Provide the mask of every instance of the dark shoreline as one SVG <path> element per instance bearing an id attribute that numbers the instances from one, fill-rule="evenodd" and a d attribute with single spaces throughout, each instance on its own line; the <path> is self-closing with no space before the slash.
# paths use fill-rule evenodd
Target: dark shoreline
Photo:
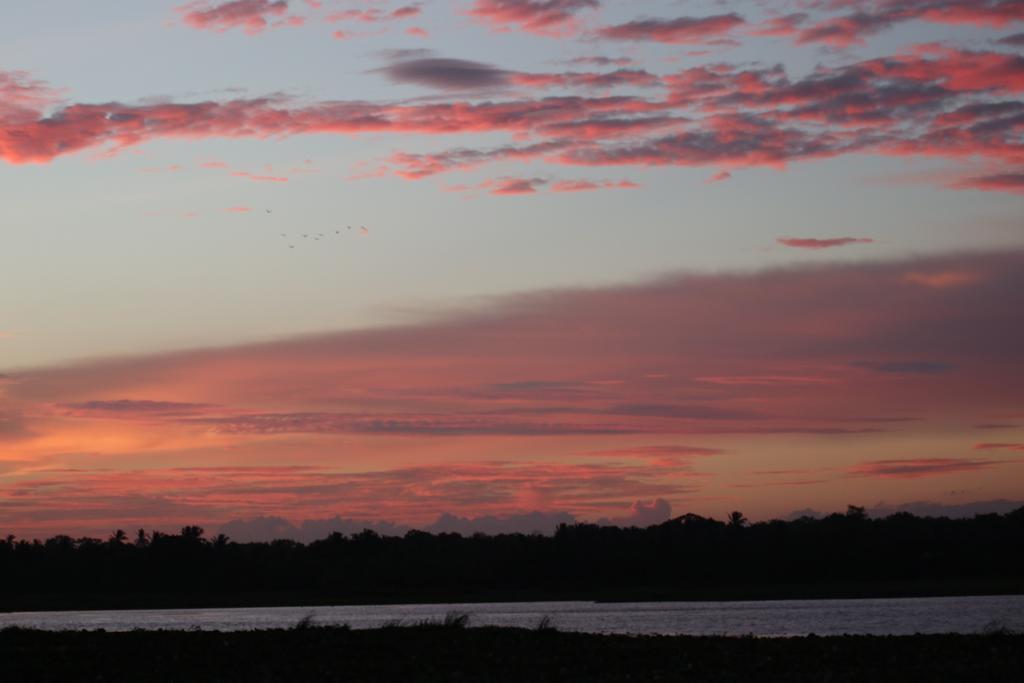
<path id="1" fill-rule="evenodd" d="M 0 538 L 0 611 L 45 611 L 115 609 L 549 601 L 580 600 L 605 602 L 694 601 L 917 597 L 1024 594 L 1024 507 L 1005 514 L 979 515 L 971 519 L 926 518 L 902 513 L 872 520 L 861 507 L 850 506 L 846 514 L 748 524 L 737 511 L 728 522 L 687 514 L 647 528 L 560 524 L 551 535 L 500 534 L 495 536 L 411 531 L 402 536 L 382 536 L 367 530 L 348 536 L 337 532 L 306 544 L 288 540 L 238 543 L 221 534 L 208 539 L 200 526 L 184 526 L 179 534 L 137 531 L 133 542 L 120 530 L 106 540 L 60 535 L 41 541 Z"/>
<path id="2" fill-rule="evenodd" d="M 925 581 L 815 584 L 811 585 L 768 585 L 717 587 L 699 587 L 686 591 L 675 587 L 657 588 L 648 587 L 626 590 L 559 592 L 520 590 L 502 590 L 489 592 L 419 591 L 412 593 L 386 591 L 370 594 L 342 595 L 313 591 L 289 591 L 224 594 L 191 593 L 187 594 L 155 593 L 140 594 L 38 595 L 8 595 L 0 597 L 0 613 L 51 611 L 287 607 L 422 604 L 464 604 L 510 602 L 552 602 L 575 601 L 606 603 L 641 602 L 718 602 L 833 599 L 865 599 L 1024 595 L 1024 580 L 994 580 L 962 581 Z"/>
<path id="3" fill-rule="evenodd" d="M 1024 681 L 1024 635 L 997 633 L 987 635 L 857 636 L 783 638 L 589 635 L 544 629 L 471 628 L 439 624 L 364 630 L 313 627 L 228 633 L 212 631 L 49 632 L 14 629 L 0 630 L 0 654 L 6 680 L 17 681 L 305 681 L 624 681 L 628 680 L 733 681 Z"/>

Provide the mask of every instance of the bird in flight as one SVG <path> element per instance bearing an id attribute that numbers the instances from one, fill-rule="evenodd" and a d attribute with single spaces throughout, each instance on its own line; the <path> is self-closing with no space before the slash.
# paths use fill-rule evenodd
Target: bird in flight
<path id="1" fill-rule="evenodd" d="M 268 214 L 272 213 L 272 209 L 268 209 L 270 208 L 266 209 L 265 210 L 267 214 Z"/>

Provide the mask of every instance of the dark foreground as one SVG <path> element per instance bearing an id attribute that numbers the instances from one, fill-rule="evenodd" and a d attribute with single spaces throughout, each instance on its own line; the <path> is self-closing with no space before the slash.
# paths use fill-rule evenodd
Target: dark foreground
<path id="1" fill-rule="evenodd" d="M 1024 636 L 1003 634 L 890 637 L 808 637 L 787 639 L 601 636 L 542 630 L 475 628 L 436 625 L 353 631 L 342 628 L 307 628 L 252 632 L 46 632 L 11 629 L 0 631 L 0 657 L 5 681 L 242 681 L 249 683 L 264 681 L 748 681 L 1014 681 L 1024 680 Z"/>

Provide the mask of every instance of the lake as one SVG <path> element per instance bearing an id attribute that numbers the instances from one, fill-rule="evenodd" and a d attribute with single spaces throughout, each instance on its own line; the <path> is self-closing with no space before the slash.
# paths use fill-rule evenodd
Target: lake
<path id="1" fill-rule="evenodd" d="M 442 619 L 450 612 L 470 614 L 470 626 L 499 626 L 533 628 L 546 616 L 558 630 L 594 633 L 684 635 L 752 635 L 766 637 L 851 634 L 898 635 L 937 633 L 979 633 L 1001 628 L 1024 632 L 1024 596 L 987 596 L 889 599 L 610 603 L 578 602 L 550 602 L 246 608 L 0 613 L 0 627 L 15 626 L 49 630 L 80 629 L 118 631 L 137 629 L 193 629 L 229 631 L 291 627 L 309 615 L 314 625 L 347 625 L 357 629 L 374 628 L 397 622 L 405 624 Z"/>

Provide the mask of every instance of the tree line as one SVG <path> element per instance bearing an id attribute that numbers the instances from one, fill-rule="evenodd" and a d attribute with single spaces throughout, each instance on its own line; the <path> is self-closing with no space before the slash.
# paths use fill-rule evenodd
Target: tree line
<path id="1" fill-rule="evenodd" d="M 1024 591 L 1024 509 L 963 519 L 919 517 L 905 512 L 871 519 L 862 508 L 851 506 L 845 514 L 751 523 L 737 511 L 724 521 L 688 514 L 648 528 L 623 528 L 582 523 L 559 525 L 552 535 L 503 534 L 490 536 L 410 531 L 403 536 L 382 536 L 370 530 L 350 535 L 335 533 L 306 545 L 292 540 L 238 543 L 223 535 L 208 537 L 199 526 L 184 527 L 178 534 L 114 531 L 107 540 L 58 535 L 43 541 L 0 539 L 0 609 L 123 606 L 183 606 L 191 604 L 277 604 L 502 599 L 638 599 L 722 597 L 823 597 L 827 595 L 881 595 Z"/>

